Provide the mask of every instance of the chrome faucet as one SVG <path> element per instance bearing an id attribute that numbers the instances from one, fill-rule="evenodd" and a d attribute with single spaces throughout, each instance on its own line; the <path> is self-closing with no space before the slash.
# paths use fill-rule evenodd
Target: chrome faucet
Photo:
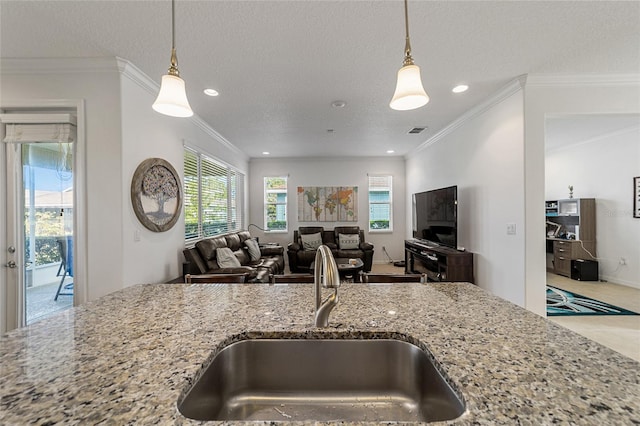
<path id="1" fill-rule="evenodd" d="M 314 274 L 315 298 L 315 327 L 328 327 L 329 314 L 338 302 L 338 288 L 340 284 L 340 279 L 336 263 L 330 249 L 326 245 L 321 245 L 316 252 Z M 323 301 L 321 301 L 321 281 L 324 288 L 333 288 L 334 292 Z"/>

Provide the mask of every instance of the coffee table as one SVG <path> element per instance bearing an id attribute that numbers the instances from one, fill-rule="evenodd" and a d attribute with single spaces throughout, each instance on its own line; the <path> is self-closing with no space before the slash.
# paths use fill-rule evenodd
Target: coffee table
<path id="1" fill-rule="evenodd" d="M 343 280 L 349 277 L 353 278 L 353 282 L 362 282 L 360 272 L 363 270 L 364 264 L 362 260 L 358 258 L 351 260 L 355 260 L 354 264 L 350 264 L 349 261 L 351 259 L 343 258 L 335 259 L 337 268 L 338 268 L 339 275 Z M 315 270 L 315 261 L 310 266 L 310 272 L 313 274 Z"/>

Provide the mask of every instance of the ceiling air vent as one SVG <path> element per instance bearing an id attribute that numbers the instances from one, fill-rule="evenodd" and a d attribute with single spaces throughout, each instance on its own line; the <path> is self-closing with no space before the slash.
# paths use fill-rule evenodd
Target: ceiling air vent
<path id="1" fill-rule="evenodd" d="M 428 127 L 415 127 L 408 131 L 408 134 L 418 134 L 424 131 Z"/>

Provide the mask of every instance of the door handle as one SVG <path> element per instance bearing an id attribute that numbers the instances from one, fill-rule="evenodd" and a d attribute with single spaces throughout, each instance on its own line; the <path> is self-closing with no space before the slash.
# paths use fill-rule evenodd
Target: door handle
<path id="1" fill-rule="evenodd" d="M 12 261 L 8 261 L 5 266 L 9 268 L 16 268 L 17 266 L 15 262 L 16 261 L 10 260 Z"/>

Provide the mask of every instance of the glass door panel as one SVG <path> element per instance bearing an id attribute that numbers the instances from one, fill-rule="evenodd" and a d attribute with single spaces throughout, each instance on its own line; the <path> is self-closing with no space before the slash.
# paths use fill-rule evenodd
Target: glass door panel
<path id="1" fill-rule="evenodd" d="M 23 326 L 49 317 L 73 306 L 73 231 L 74 227 L 73 182 L 73 143 L 28 142 L 30 143 L 7 143 L 7 170 L 11 171 L 7 180 L 7 211 L 14 214 L 7 215 L 8 245 L 15 249 L 12 256 L 16 272 L 7 274 L 8 301 L 8 313 L 15 312 L 16 324 L 8 323 L 9 329 L 13 326 Z"/>
<path id="2" fill-rule="evenodd" d="M 25 258 L 24 264 L 26 325 L 40 320 L 73 306 L 73 150 L 72 143 L 22 143 L 23 195 Z"/>

